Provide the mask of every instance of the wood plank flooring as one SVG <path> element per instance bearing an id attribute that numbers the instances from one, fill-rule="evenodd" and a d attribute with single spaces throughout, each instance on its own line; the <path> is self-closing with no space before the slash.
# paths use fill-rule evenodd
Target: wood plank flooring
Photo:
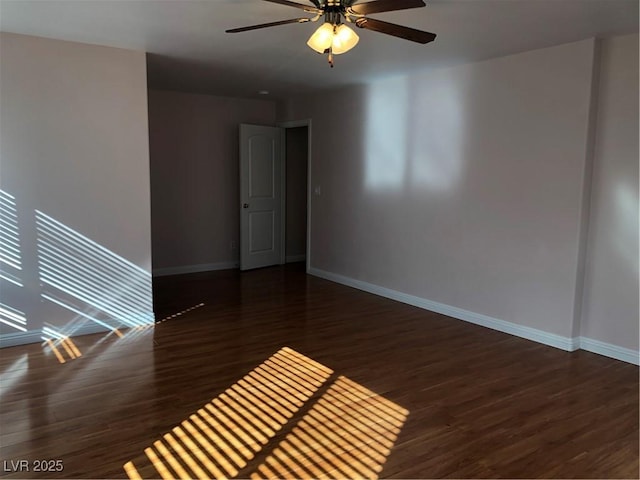
<path id="1" fill-rule="evenodd" d="M 314 478 L 639 478 L 639 394 L 638 367 L 583 351 L 570 353 L 442 316 L 306 275 L 301 265 L 292 265 L 248 272 L 228 271 L 159 278 L 153 283 L 158 324 L 151 328 L 72 338 L 70 344 L 46 345 L 23 346 L 0 350 L 0 476 L 11 478 L 193 478 L 202 477 L 254 478 L 275 477 Z M 64 470 L 57 473 L 55 463 L 43 465 L 50 471 L 34 472 L 38 460 L 61 460 Z M 28 460 L 29 471 L 17 471 L 17 460 Z"/>

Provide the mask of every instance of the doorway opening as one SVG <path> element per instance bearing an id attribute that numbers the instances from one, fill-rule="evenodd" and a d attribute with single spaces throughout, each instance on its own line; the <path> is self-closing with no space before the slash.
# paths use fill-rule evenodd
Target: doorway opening
<path id="1" fill-rule="evenodd" d="M 306 122 L 300 125 L 292 124 L 284 124 L 285 134 L 285 221 L 284 251 L 285 263 L 306 262 L 308 258 L 308 204 L 309 142 L 309 127 Z"/>

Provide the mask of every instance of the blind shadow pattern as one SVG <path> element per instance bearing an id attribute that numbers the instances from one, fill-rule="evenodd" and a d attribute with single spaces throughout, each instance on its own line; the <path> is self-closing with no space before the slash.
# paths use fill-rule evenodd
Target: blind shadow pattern
<path id="1" fill-rule="evenodd" d="M 379 395 L 342 376 L 337 379 L 257 470 L 249 476 L 252 480 L 263 479 L 330 478 L 377 479 L 409 412 Z"/>
<path id="2" fill-rule="evenodd" d="M 77 359 L 83 355 L 70 337 L 66 337 L 55 340 L 49 339 L 45 340 L 45 344 L 55 356 L 61 365 L 69 360 Z"/>
<path id="3" fill-rule="evenodd" d="M 330 369 L 285 346 L 236 383 L 146 449 L 144 458 L 124 464 L 125 473 L 132 479 L 140 479 L 144 474 L 147 478 L 180 479 L 197 478 L 201 479 L 214 478 L 224 479 L 235 477 L 275 435 L 333 373 Z"/>
<path id="4" fill-rule="evenodd" d="M 36 210 L 37 238 L 39 275 L 43 286 L 42 297 L 47 300 L 75 313 L 82 319 L 91 321 L 112 330 L 120 326 L 135 327 L 154 323 L 151 289 L 151 276 L 148 272 L 40 211 Z"/>
<path id="5" fill-rule="evenodd" d="M 405 409 L 343 376 L 330 383 L 334 371 L 285 346 L 224 392 L 146 449 L 144 454 L 123 465 L 129 479 L 156 478 L 168 479 L 213 478 L 224 479 L 236 477 L 263 448 L 267 448 L 276 435 L 324 384 L 330 385 L 293 428 L 258 467 L 250 469 L 250 479 L 267 478 L 377 478 L 408 414 Z"/>
<path id="6" fill-rule="evenodd" d="M 23 332 L 27 331 L 26 325 L 27 321 L 25 314 L 21 311 L 10 306 L 2 303 L 0 303 L 0 322 L 11 327 L 15 329 Z"/>
<path id="7" fill-rule="evenodd" d="M 22 264 L 19 233 L 19 229 L 15 197 L 0 189 L 0 278 L 1 278 L 21 287 L 23 286 L 20 276 L 22 268 Z"/>

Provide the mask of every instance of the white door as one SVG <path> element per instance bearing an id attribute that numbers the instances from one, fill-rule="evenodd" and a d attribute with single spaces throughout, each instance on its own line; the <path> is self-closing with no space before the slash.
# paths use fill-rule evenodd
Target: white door
<path id="1" fill-rule="evenodd" d="M 241 124 L 240 129 L 240 269 L 245 270 L 273 265 L 282 263 L 282 220 L 283 202 L 282 187 L 283 161 L 282 142 L 283 132 L 282 128 Z"/>

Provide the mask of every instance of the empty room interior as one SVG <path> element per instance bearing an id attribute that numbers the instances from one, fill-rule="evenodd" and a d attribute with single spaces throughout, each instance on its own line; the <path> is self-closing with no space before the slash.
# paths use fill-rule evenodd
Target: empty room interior
<path id="1" fill-rule="evenodd" d="M 0 0 L 0 478 L 252 478 L 639 478 L 639 3 L 635 0 Z"/>

